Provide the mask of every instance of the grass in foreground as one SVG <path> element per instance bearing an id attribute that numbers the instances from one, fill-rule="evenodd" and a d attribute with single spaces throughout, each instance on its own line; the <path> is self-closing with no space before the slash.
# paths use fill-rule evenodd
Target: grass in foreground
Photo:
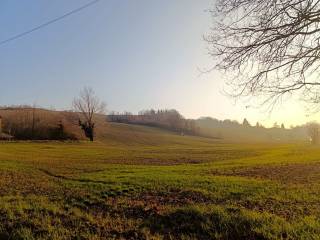
<path id="1" fill-rule="evenodd" d="M 0 239 L 320 239 L 320 148 L 301 145 L 272 145 L 226 144 L 203 138 L 180 136 L 150 128 L 122 125 L 112 125 L 112 130 L 98 143 L 63 143 L 45 142 L 39 143 L 25 142 L 0 144 Z"/>

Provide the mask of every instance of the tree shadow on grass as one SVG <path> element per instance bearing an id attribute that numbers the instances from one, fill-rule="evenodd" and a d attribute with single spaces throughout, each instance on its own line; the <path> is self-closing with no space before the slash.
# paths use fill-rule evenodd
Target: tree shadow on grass
<path id="1" fill-rule="evenodd" d="M 287 239 L 288 236 L 286 232 L 281 229 L 276 221 L 273 222 L 274 226 L 267 223 L 269 219 L 259 218 L 245 216 L 237 209 L 226 211 L 218 209 L 208 212 L 203 212 L 194 208 L 182 208 L 184 209 L 179 209 L 166 215 L 154 215 L 145 220 L 141 227 L 150 229 L 151 233 L 164 236 L 164 239 L 200 239 L 204 240 L 215 239 L 244 240 L 250 240 L 283 239 Z M 268 228 L 268 232 L 263 232 Z"/>

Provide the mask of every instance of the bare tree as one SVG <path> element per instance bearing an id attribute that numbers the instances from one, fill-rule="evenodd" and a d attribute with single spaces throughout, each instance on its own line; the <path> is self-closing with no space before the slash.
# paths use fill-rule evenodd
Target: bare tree
<path id="1" fill-rule="evenodd" d="M 251 126 L 249 122 L 245 117 L 242 124 L 244 127 L 250 127 Z"/>
<path id="2" fill-rule="evenodd" d="M 262 97 L 262 103 L 275 104 L 282 100 L 285 95 L 289 97 L 294 93 L 309 103 L 316 104 L 320 102 L 320 80 L 318 80 L 318 71 L 320 64 L 320 0 L 218 0 L 214 9 L 210 10 L 214 20 L 212 32 L 204 38 L 209 43 L 209 53 L 218 61 L 216 68 L 233 73 L 227 84 L 229 93 L 235 97 Z"/>
<path id="3" fill-rule="evenodd" d="M 310 138 L 311 143 L 314 144 L 318 144 L 320 139 L 320 125 L 317 123 L 313 122 L 308 124 L 307 123 L 307 128 L 308 134 Z"/>
<path id="4" fill-rule="evenodd" d="M 105 112 L 106 108 L 106 104 L 99 99 L 95 94 L 95 93 L 92 88 L 86 87 L 80 92 L 80 93 L 79 97 L 74 99 L 73 104 L 74 110 L 80 114 L 79 121 L 79 126 L 81 127 L 84 132 L 86 137 L 90 139 L 90 141 L 94 141 L 94 130 L 95 126 L 94 119 L 95 114 L 101 114 Z"/>

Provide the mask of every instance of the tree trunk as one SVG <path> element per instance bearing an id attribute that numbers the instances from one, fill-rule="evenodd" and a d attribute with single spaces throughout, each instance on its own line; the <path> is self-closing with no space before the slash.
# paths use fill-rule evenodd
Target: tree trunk
<path id="1" fill-rule="evenodd" d="M 86 122 L 82 123 L 80 119 L 79 121 L 79 126 L 81 126 L 81 127 L 84 132 L 86 137 L 90 139 L 91 142 L 93 142 L 94 138 L 94 123 Z"/>

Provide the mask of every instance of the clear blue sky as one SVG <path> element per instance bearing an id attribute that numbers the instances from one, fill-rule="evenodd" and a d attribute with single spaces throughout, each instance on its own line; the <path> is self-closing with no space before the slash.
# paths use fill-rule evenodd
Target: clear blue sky
<path id="1" fill-rule="evenodd" d="M 213 60 L 208 57 L 205 43 L 202 39 L 203 34 L 209 31 L 211 20 L 207 9 L 213 6 L 214 0 L 102 0 L 97 4 L 50 26 L 4 45 L 0 46 L 0 81 L 1 85 L 0 104 L 35 104 L 47 107 L 53 106 L 58 109 L 70 109 L 72 100 L 84 86 L 91 86 L 107 104 L 109 110 L 137 112 L 142 109 L 153 108 L 175 108 L 187 117 L 196 118 L 202 116 L 210 116 L 220 118 L 230 118 L 240 120 L 245 116 L 253 122 L 258 120 L 269 124 L 274 121 L 293 123 L 298 123 L 306 119 L 293 120 L 298 111 L 279 111 L 271 118 L 257 109 L 248 110 L 241 104 L 234 106 L 231 100 L 221 94 L 223 87 L 223 77 L 216 72 L 199 76 L 199 68 L 206 68 L 212 66 Z M 52 19 L 89 2 L 89 0 L 30 0 L 26 1 L 16 0 L 0 0 L 0 41 Z"/>

